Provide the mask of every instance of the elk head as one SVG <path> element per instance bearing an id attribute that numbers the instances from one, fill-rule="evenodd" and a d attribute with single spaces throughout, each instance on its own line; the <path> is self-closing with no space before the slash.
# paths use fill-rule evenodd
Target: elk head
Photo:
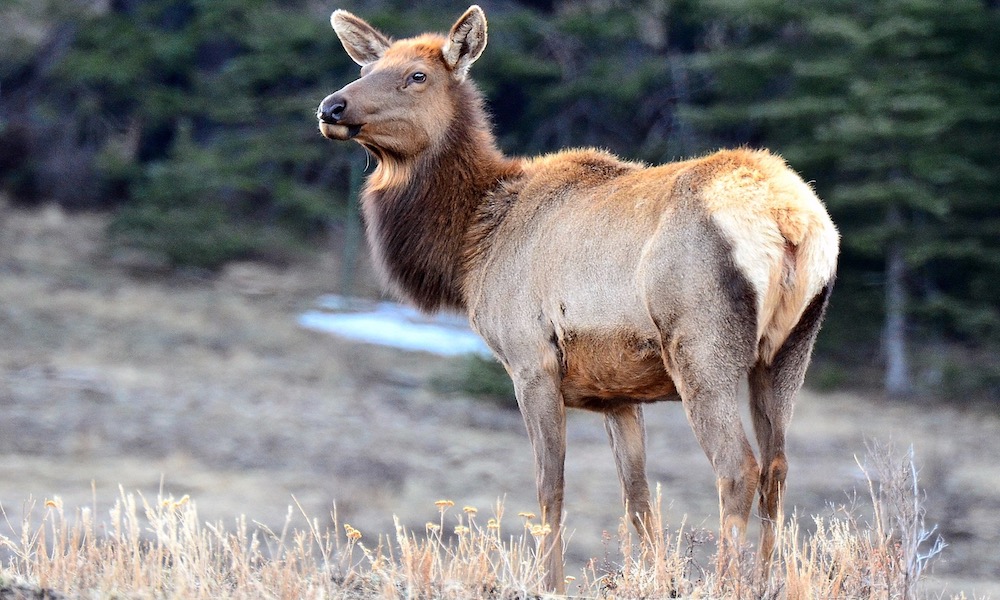
<path id="1" fill-rule="evenodd" d="M 326 138 L 337 140 L 355 140 L 378 157 L 408 158 L 442 144 L 450 124 L 456 115 L 457 87 L 465 85 L 469 68 L 479 57 L 487 44 L 487 22 L 482 10 L 476 5 L 470 7 L 454 25 L 447 37 L 429 34 L 393 42 L 360 18 L 344 10 L 336 10 L 331 17 L 332 26 L 350 57 L 361 66 L 360 78 L 324 99 L 318 108 L 319 129 Z"/>

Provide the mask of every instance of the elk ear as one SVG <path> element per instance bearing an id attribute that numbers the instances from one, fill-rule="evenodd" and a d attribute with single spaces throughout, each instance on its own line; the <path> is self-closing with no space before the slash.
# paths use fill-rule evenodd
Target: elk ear
<path id="1" fill-rule="evenodd" d="M 346 51 L 355 62 L 362 66 L 373 63 L 380 59 L 391 44 L 390 40 L 383 35 L 362 19 L 345 10 L 339 9 L 331 14 L 331 24 Z"/>
<path id="2" fill-rule="evenodd" d="M 443 48 L 444 59 L 459 80 L 465 79 L 470 66 L 480 57 L 487 44 L 487 22 L 483 10 L 477 5 L 472 5 L 458 20 L 451 29 L 446 43 Z"/>

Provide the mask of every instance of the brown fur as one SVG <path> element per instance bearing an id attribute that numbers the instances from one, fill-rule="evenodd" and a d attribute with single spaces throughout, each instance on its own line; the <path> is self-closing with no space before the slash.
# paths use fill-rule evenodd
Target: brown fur
<path id="1" fill-rule="evenodd" d="M 561 390 L 566 406 L 602 411 L 617 406 L 624 402 L 648 402 L 671 399 L 679 400 L 672 380 L 664 377 L 663 360 L 660 352 L 658 339 L 636 337 L 633 333 L 619 332 L 603 332 L 579 336 L 569 332 L 560 341 L 560 354 L 563 358 L 561 366 Z"/>
<path id="2" fill-rule="evenodd" d="M 651 168 L 592 149 L 570 150 L 531 159 L 507 158 L 498 151 L 477 90 L 465 75 L 486 46 L 486 20 L 479 7 L 471 7 L 445 36 L 426 35 L 393 43 L 355 16 L 337 10 L 331 20 L 349 54 L 362 66 L 362 77 L 324 100 L 319 111 L 321 132 L 331 139 L 354 139 L 375 156 L 379 164 L 365 186 L 362 203 L 374 260 L 391 290 L 424 310 L 462 310 L 510 372 L 536 459 L 539 504 L 554 532 L 545 541 L 548 587 L 562 589 L 561 532 L 566 407 L 586 408 L 604 413 L 626 501 L 637 528 L 648 526 L 649 502 L 641 403 L 681 399 L 693 429 L 718 477 L 724 539 L 730 546 L 742 536 L 757 490 L 766 524 L 775 518 L 787 467 L 783 439 L 835 274 L 838 236 L 824 208 L 806 184 L 777 157 L 764 151 L 732 150 Z M 735 396 L 739 380 L 749 376 L 755 430 L 765 469 L 761 472 L 739 419 Z M 773 544 L 773 529 L 765 526 L 760 548 L 766 560 Z"/>

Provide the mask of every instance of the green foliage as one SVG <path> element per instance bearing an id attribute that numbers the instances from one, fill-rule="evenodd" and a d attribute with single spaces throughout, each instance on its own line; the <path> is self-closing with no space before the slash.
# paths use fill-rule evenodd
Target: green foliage
<path id="1" fill-rule="evenodd" d="M 806 384 L 811 387 L 820 391 L 829 392 L 840 390 L 849 385 L 851 378 L 848 372 L 842 367 L 836 364 L 819 362 L 811 365 L 807 375 Z"/>
<path id="2" fill-rule="evenodd" d="M 592 145 L 607 148 L 627 158 L 660 161 L 670 158 L 668 149 L 679 145 L 673 138 L 673 88 L 669 73 L 669 63 L 644 28 L 659 32 L 664 24 L 651 16 L 646 2 L 623 6 L 586 3 L 549 16 L 521 8 L 490 14 L 491 31 L 502 31 L 502 35 L 491 36 L 489 49 L 475 67 L 476 78 L 490 98 L 502 145 L 517 153 L 546 152 L 570 146 Z"/>
<path id="3" fill-rule="evenodd" d="M 227 204 L 237 204 L 253 197 L 258 185 L 257 180 L 232 167 L 227 160 L 210 149 L 200 148 L 190 140 L 190 127 L 182 127 L 171 155 L 167 158 L 149 165 L 134 186 L 136 200 L 122 207 L 113 221 L 109 232 L 113 243 L 120 246 L 134 247 L 165 258 L 170 265 L 216 269 L 231 260 L 243 258 L 275 258 L 294 250 L 294 242 L 279 230 L 270 230 L 248 221 L 241 221 L 230 218 L 234 211 Z"/>
<path id="4" fill-rule="evenodd" d="M 840 275 L 825 334 L 835 346 L 851 345 L 857 361 L 870 362 L 880 343 L 879 321 L 888 309 L 884 301 L 885 265 L 890 246 L 900 245 L 906 265 L 905 284 L 909 301 L 905 308 L 912 346 L 942 338 L 967 344 L 997 343 L 1000 309 L 995 283 L 1000 276 L 995 260 L 1000 214 L 995 209 L 1000 171 L 1000 138 L 981 135 L 1000 126 L 999 77 L 987 68 L 1000 54 L 993 32 L 1000 23 L 1000 13 L 972 0 L 943 3 L 930 0 L 882 0 L 867 3 L 811 0 L 793 4 L 751 0 L 738 3 L 711 3 L 703 16 L 719 25 L 708 51 L 694 55 L 690 64 L 711 83 L 686 114 L 700 127 L 729 140 L 735 127 L 742 136 L 775 148 L 811 180 L 830 208 L 843 236 Z"/>
<path id="5" fill-rule="evenodd" d="M 984 350 L 1000 347 L 1000 154 L 1000 35 L 1000 9 L 978 0 L 801 0 L 643 0 L 635 2 L 558 2 L 544 13 L 530 7 L 548 3 L 486 4 L 492 36 L 473 74 L 489 98 L 500 143 L 507 151 L 528 154 L 582 145 L 602 146 L 631 159 L 661 162 L 729 145 L 772 146 L 816 186 L 844 236 L 838 281 L 818 354 L 857 371 L 878 362 L 886 304 L 887 257 L 892 247 L 902 249 L 910 346 L 918 349 L 940 341 Z M 350 144 L 329 144 L 316 133 L 314 110 L 322 98 L 358 75 L 329 26 L 329 7 L 307 0 L 152 0 L 106 3 L 10 0 L 0 14 L 18 26 L 0 31 L 0 189 L 25 202 L 47 197 L 74 207 L 111 207 L 117 210 L 111 241 L 166 257 L 173 264 L 215 268 L 230 259 L 249 256 L 278 259 L 311 242 L 348 213 L 351 164 L 362 161 L 362 151 Z M 467 3 L 354 0 L 343 5 L 395 37 L 445 29 Z"/>
<path id="6" fill-rule="evenodd" d="M 487 400 L 516 409 L 516 404 L 513 385 L 508 374 L 499 362 L 471 354 L 451 362 L 453 369 L 434 378 L 431 383 L 432 387 L 440 393 L 459 393 Z"/>
<path id="7" fill-rule="evenodd" d="M 937 387 L 946 398 L 957 401 L 984 400 L 995 402 L 1000 402 L 1000 368 L 994 363 L 989 363 L 972 368 L 966 363 L 948 361 L 941 368 L 941 380 Z"/>
<path id="8" fill-rule="evenodd" d="M 112 239 L 117 245 L 135 247 L 156 255 L 162 255 L 172 266 L 192 266 L 214 269 L 233 259 L 250 256 L 257 247 L 250 230 L 231 223 L 225 217 L 224 213 L 204 204 L 173 208 L 145 204 L 121 212 L 112 225 L 111 232 Z"/>
<path id="9" fill-rule="evenodd" d="M 3 187 L 15 192 L 31 183 L 57 182 L 44 191 L 67 206 L 117 206 L 118 213 L 111 230 L 111 241 L 167 256 L 172 264 L 214 268 L 239 256 L 279 260 L 317 236 L 345 210 L 346 186 L 337 186 L 344 178 L 352 148 L 327 144 L 315 131 L 315 105 L 335 87 L 336 72 L 349 64 L 323 14 L 308 10 L 308 2 L 273 3 L 226 0 L 151 0 L 116 4 L 104 9 L 68 8 L 53 3 L 40 5 L 32 13 L 40 24 L 65 19 L 73 24 L 63 37 L 41 42 L 40 58 L 23 66 L 33 77 L 9 97 L 14 131 L 28 130 L 35 156 L 22 157 L 5 170 Z M 59 159 L 45 157 L 45 147 L 59 148 Z M 0 128 L 4 141 L 13 137 Z"/>

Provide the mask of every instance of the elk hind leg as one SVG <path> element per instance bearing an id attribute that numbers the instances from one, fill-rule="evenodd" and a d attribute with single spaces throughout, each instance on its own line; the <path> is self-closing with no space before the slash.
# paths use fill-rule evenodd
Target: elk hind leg
<path id="1" fill-rule="evenodd" d="M 743 427 L 737 403 L 737 385 L 745 370 L 736 359 L 728 360 L 718 354 L 718 348 L 705 347 L 698 353 L 699 341 L 691 339 L 675 345 L 667 367 L 677 384 L 688 419 L 698 441 L 711 463 L 716 476 L 721 507 L 722 543 L 733 553 L 743 541 L 758 483 L 760 469 Z"/>
<path id="2" fill-rule="evenodd" d="M 761 454 L 760 497 L 760 509 L 762 525 L 759 551 L 764 569 L 768 570 L 775 543 L 777 521 L 780 517 L 782 500 L 788 468 L 785 452 L 786 431 L 792 416 L 795 397 L 802 385 L 814 342 L 820 327 L 830 289 L 828 285 L 811 301 L 801 318 L 770 363 L 758 362 L 751 370 L 749 376 L 751 417 Z"/>
<path id="3" fill-rule="evenodd" d="M 678 208 L 664 228 L 664 233 L 651 240 L 644 254 L 644 292 L 650 317 L 661 335 L 661 352 L 667 372 L 675 384 L 695 435 L 715 471 L 722 511 L 722 543 L 734 551 L 742 543 L 759 481 L 759 467 L 743 427 L 737 402 L 737 387 L 756 361 L 757 331 L 757 292 L 747 277 L 736 265 L 731 244 L 713 220 L 696 211 L 683 210 L 684 202 L 678 202 Z M 674 189 L 696 194 L 697 181 L 683 179 L 701 177 L 693 170 L 679 177 Z"/>
<path id="4" fill-rule="evenodd" d="M 622 487 L 623 504 L 636 531 L 648 541 L 652 539 L 654 524 L 650 507 L 650 496 L 646 473 L 645 433 L 641 406 L 637 404 L 626 404 L 604 413 L 605 423 Z"/>
<path id="5" fill-rule="evenodd" d="M 788 469 L 785 453 L 785 432 L 791 415 L 793 399 L 791 394 L 784 393 L 784 386 L 780 385 L 782 374 L 769 367 L 757 364 L 749 375 L 751 415 L 761 454 L 762 466 L 759 485 L 760 494 L 760 516 L 762 524 L 759 551 L 763 568 L 768 569 L 773 552 L 777 522 L 780 517 L 780 505 Z"/>

